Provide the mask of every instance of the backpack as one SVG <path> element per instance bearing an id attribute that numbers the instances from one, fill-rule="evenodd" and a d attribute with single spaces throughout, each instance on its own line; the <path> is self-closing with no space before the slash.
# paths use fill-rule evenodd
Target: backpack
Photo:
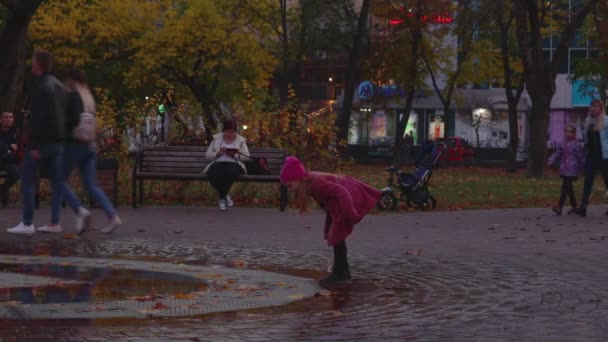
<path id="1" fill-rule="evenodd" d="M 250 159 L 244 162 L 245 168 L 246 166 L 246 171 L 248 175 L 270 175 L 270 172 L 267 159 L 263 157 L 250 157 Z"/>
<path id="2" fill-rule="evenodd" d="M 88 143 L 94 143 L 96 139 L 96 133 L 97 125 L 95 115 L 95 103 L 91 93 L 86 87 L 77 84 L 76 89 L 82 101 L 84 110 L 80 115 L 79 123 L 73 130 L 73 134 L 74 138 L 80 141 Z"/>
<path id="3" fill-rule="evenodd" d="M 96 119 L 94 115 L 87 112 L 81 113 L 78 125 L 74 128 L 73 133 L 74 138 L 80 141 L 84 142 L 91 143 L 95 142 L 96 138 Z"/>

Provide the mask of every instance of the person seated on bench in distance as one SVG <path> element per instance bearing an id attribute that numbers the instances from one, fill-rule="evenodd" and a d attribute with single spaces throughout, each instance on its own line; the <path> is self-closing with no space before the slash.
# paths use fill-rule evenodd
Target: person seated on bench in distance
<path id="1" fill-rule="evenodd" d="M 223 120 L 222 127 L 223 132 L 214 135 L 213 139 L 206 151 L 205 158 L 212 161 L 203 171 L 208 177 L 209 181 L 218 194 L 219 207 L 222 211 L 233 206 L 233 202 L 228 193 L 235 180 L 241 175 L 246 173 L 245 165 L 241 162 L 248 158 L 250 154 L 245 138 L 237 133 L 237 122 L 233 119 Z"/>

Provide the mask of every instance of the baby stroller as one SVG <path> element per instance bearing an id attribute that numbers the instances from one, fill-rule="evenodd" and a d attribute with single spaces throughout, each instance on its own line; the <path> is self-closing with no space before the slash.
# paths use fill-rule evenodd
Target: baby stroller
<path id="1" fill-rule="evenodd" d="M 436 208 L 437 202 L 435 198 L 430 194 L 428 187 L 433 169 L 439 159 L 441 152 L 433 141 L 428 141 L 422 148 L 420 153 L 416 161 L 416 168 L 413 173 L 408 173 L 401 171 L 395 166 L 388 167 L 385 171 L 389 173 L 388 184 L 382 191 L 382 195 L 378 203 L 378 208 L 386 210 L 388 209 L 392 210 L 396 209 L 399 200 L 404 201 L 410 208 L 423 209 Z M 393 182 L 396 174 L 400 193 L 399 199 L 395 195 Z"/>

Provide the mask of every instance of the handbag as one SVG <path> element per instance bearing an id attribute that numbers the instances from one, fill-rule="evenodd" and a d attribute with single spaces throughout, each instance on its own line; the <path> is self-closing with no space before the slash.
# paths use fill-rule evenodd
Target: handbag
<path id="1" fill-rule="evenodd" d="M 264 156 L 258 157 L 251 157 L 246 155 L 239 152 L 238 154 L 249 158 L 249 160 L 244 161 L 243 164 L 245 165 L 246 171 L 248 175 L 270 175 L 270 171 L 267 160 Z"/>

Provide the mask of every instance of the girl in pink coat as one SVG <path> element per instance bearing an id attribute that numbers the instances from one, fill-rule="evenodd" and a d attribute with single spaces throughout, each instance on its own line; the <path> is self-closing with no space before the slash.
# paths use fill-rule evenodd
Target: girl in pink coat
<path id="1" fill-rule="evenodd" d="M 357 223 L 374 207 L 381 196 L 381 191 L 351 177 L 318 172 L 307 172 L 301 162 L 293 156 L 288 156 L 280 174 L 280 180 L 288 189 L 296 194 L 295 203 L 301 213 L 306 213 L 313 198 L 326 212 L 325 235 L 328 244 L 334 247 L 334 265 L 331 274 L 319 282 L 323 285 L 330 284 L 351 280 L 351 276 L 347 259 L 347 251 L 345 240 L 352 232 L 353 226 Z"/>

